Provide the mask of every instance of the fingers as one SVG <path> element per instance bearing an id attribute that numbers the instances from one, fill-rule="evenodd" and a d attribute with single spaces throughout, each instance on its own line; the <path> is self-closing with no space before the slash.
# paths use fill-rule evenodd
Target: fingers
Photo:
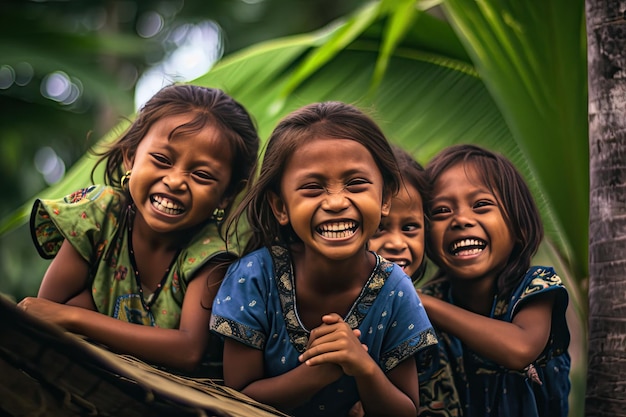
<path id="1" fill-rule="evenodd" d="M 17 302 L 17 307 L 25 311 L 31 303 L 31 301 L 35 298 L 31 297 L 27 297 L 23 299 L 18 303 Z"/>
<path id="2" fill-rule="evenodd" d="M 329 313 L 331 314 L 327 314 L 322 317 L 322 322 L 325 324 L 334 324 L 338 323 L 343 322 L 342 318 L 339 314 L 335 313 Z"/>
<path id="3" fill-rule="evenodd" d="M 310 365 L 326 362 L 337 363 L 348 360 L 350 355 L 358 354 L 368 350 L 364 348 L 359 339 L 360 331 L 355 332 L 344 323 L 343 324 L 328 326 L 321 326 L 314 330 L 315 334 L 315 339 L 311 341 L 305 352 L 300 356 L 300 360 Z"/>

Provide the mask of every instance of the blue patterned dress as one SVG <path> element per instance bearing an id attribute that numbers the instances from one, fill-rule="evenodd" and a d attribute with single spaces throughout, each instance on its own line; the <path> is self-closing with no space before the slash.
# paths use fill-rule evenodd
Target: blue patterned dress
<path id="1" fill-rule="evenodd" d="M 245 256 L 231 265 L 214 302 L 210 329 L 224 336 L 264 351 L 266 377 L 273 377 L 287 372 L 299 365 L 298 356 L 306 349 L 310 330 L 304 328 L 298 317 L 290 255 L 288 250 L 281 246 L 273 246 L 271 252 L 265 247 Z M 384 371 L 388 371 L 405 359 L 419 351 L 437 345 L 434 332 L 410 279 L 398 266 L 376 255 L 376 265 L 365 287 L 344 319 L 352 328 L 361 330 L 361 342 L 368 346 L 368 352 Z M 307 403 L 295 410 L 294 416 L 344 416 L 359 399 L 354 377 L 345 375 L 338 380 L 322 389 Z"/>
<path id="2" fill-rule="evenodd" d="M 555 296 L 552 317 L 551 333 L 546 347 L 539 357 L 527 368 L 519 371 L 507 369 L 473 352 L 456 337 L 438 330 L 439 354 L 438 369 L 425 388 L 420 385 L 421 395 L 426 394 L 429 389 L 432 398 L 445 398 L 453 410 L 452 415 L 467 417 L 567 417 L 568 409 L 570 358 L 568 351 L 570 336 L 565 315 L 569 297 L 559 277 L 551 267 L 535 266 L 529 269 L 518 287 L 514 289 L 511 299 L 494 300 L 490 318 L 511 322 L 514 316 L 528 301 L 541 294 L 552 292 Z M 427 284 L 422 288 L 422 292 L 454 304 L 448 282 L 444 280 Z M 426 412 L 427 416 L 439 414 Z"/>

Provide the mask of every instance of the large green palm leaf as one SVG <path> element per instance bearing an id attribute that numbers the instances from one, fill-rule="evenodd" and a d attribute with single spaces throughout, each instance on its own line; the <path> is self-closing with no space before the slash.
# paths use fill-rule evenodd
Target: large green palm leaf
<path id="1" fill-rule="evenodd" d="M 471 142 L 499 151 L 511 158 L 528 181 L 539 203 L 548 235 L 537 259 L 555 265 L 566 277 L 576 305 L 584 310 L 580 288 L 587 275 L 588 178 L 585 50 L 582 0 L 441 0 L 451 24 L 435 18 L 422 11 L 428 4 L 409 0 L 383 1 L 366 6 L 345 20 L 319 32 L 263 43 L 226 58 L 194 83 L 223 88 L 244 104 L 256 118 L 262 139 L 266 138 L 277 121 L 288 112 L 312 101 L 341 100 L 355 103 L 373 115 L 390 138 L 410 151 L 424 164 L 443 147 L 454 143 Z M 41 193 L 40 197 L 60 196 L 88 184 L 94 158 L 88 155 L 78 162 L 63 181 Z M 32 202 L 27 202 L 20 210 L 0 223 L 0 234 L 25 222 Z M 112 139 L 122 126 L 118 126 L 103 142 Z"/>
<path id="2" fill-rule="evenodd" d="M 422 163 L 444 146 L 460 142 L 479 143 L 504 153 L 514 161 L 529 181 L 540 203 L 550 240 L 579 280 L 586 276 L 587 171 L 585 85 L 581 83 L 585 76 L 581 29 L 582 6 L 580 2 L 525 0 L 509 4 L 505 1 L 447 0 L 443 2 L 453 26 L 423 13 L 412 0 L 374 2 L 331 28 L 311 34 L 264 43 L 226 58 L 196 83 L 224 88 L 247 106 L 257 119 L 262 138 L 267 136 L 277 120 L 287 112 L 308 102 L 335 99 L 353 102 L 373 112 L 392 140 L 411 150 Z M 88 182 L 87 173 L 93 165 L 93 158 L 87 157 L 77 164 L 65 180 L 43 192 L 42 196 L 60 195 Z M 28 210 L 27 203 L 23 209 L 0 225 L 0 233 L 24 220 Z"/>

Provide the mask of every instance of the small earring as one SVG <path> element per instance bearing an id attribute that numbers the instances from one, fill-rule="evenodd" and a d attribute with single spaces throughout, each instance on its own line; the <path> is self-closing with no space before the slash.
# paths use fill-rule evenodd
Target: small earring
<path id="1" fill-rule="evenodd" d="M 216 208 L 213 213 L 212 216 L 212 218 L 218 222 L 218 223 L 223 221 L 225 216 L 225 210 L 220 208 Z"/>
<path id="2" fill-rule="evenodd" d="M 122 189 L 128 191 L 128 184 L 130 180 L 131 174 L 131 170 L 127 170 L 124 174 L 120 179 L 120 185 Z"/>

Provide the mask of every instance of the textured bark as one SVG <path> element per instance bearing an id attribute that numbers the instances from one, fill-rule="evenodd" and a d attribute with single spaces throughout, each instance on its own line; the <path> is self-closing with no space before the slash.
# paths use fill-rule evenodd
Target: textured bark
<path id="1" fill-rule="evenodd" d="M 589 247 L 590 261 L 588 369 L 585 416 L 626 416 L 626 21 L 625 16 L 626 0 L 586 0 L 587 39 L 588 45 L 590 172 L 590 200 Z"/>

